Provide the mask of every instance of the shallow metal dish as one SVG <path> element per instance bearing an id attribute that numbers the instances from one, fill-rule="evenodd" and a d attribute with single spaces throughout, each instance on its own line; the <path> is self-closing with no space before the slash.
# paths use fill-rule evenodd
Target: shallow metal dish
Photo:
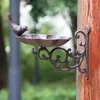
<path id="1" fill-rule="evenodd" d="M 16 36 L 17 38 L 17 39 L 26 44 L 33 45 L 44 46 L 45 47 L 56 46 L 60 46 L 68 42 L 71 38 L 63 36 L 52 35 L 40 34 L 24 34 L 20 36 Z"/>

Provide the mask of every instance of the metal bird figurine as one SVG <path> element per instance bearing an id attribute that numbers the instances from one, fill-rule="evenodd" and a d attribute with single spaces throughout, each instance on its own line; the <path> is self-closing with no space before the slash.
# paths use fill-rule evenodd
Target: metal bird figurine
<path id="1" fill-rule="evenodd" d="M 27 32 L 28 27 L 27 29 L 27 26 L 21 26 L 17 25 L 13 22 L 10 12 L 8 16 L 8 17 L 11 24 L 13 31 L 17 34 L 15 35 L 21 36 L 26 30 Z"/>

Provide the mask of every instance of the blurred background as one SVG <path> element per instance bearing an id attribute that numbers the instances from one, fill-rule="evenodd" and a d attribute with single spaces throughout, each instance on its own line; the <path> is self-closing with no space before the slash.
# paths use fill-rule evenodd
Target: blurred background
<path id="1" fill-rule="evenodd" d="M 59 71 L 54 68 L 52 64 L 48 61 L 42 61 L 37 58 L 38 57 L 33 54 L 32 53 L 32 49 L 33 47 L 37 49 L 39 47 L 29 46 L 25 44 L 21 43 L 20 42 L 20 47 L 15 49 L 16 55 L 20 55 L 20 60 L 19 64 L 20 66 L 15 68 L 16 70 L 20 67 L 21 71 L 20 87 L 21 95 L 22 100 L 71 100 L 75 100 L 76 98 L 76 74 L 75 70 L 64 72 Z M 64 45 L 62 47 L 66 49 L 71 48 L 73 53 L 75 49 L 75 47 L 73 37 L 75 30 L 76 32 L 77 26 L 77 0 L 20 0 L 20 4 L 15 9 L 19 9 L 19 20 L 19 24 L 23 26 L 27 26 L 30 33 L 38 34 L 39 33 L 44 34 L 61 35 L 65 36 L 72 37 L 71 41 Z M 10 73 L 9 68 L 13 68 L 15 67 L 9 67 L 12 66 L 11 64 L 11 56 L 12 56 L 10 52 L 11 48 L 15 48 L 10 44 L 11 42 L 11 30 L 9 24 L 8 17 L 9 9 L 13 9 L 13 7 L 17 4 L 13 2 L 13 4 L 8 0 L 1 0 L 0 5 L 0 100 L 8 100 L 13 100 L 14 99 L 10 99 L 9 94 L 11 95 L 8 91 L 12 89 L 9 84 L 12 83 L 13 85 L 13 79 L 10 78 Z M 57 53 L 63 55 L 62 60 L 64 57 L 64 53 L 60 51 L 57 51 L 54 56 L 55 57 Z M 69 65 L 73 65 L 75 62 L 71 59 L 69 59 L 70 61 Z M 18 19 L 18 17 L 15 16 L 15 19 Z M 14 85 L 13 86 L 18 88 L 18 86 Z M 53 48 L 47 48 L 51 50 Z M 20 50 L 20 53 L 16 51 Z M 14 73 L 12 69 L 11 69 L 13 74 Z M 15 14 L 16 16 L 16 11 Z"/>

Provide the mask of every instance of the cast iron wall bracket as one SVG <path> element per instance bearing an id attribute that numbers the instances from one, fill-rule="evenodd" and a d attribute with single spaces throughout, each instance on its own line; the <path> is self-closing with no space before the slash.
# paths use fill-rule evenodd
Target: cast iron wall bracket
<path id="1" fill-rule="evenodd" d="M 8 17 L 9 19 L 13 30 L 16 34 L 17 39 L 18 39 L 22 42 L 29 45 L 37 45 L 41 47 L 36 51 L 35 51 L 33 47 L 33 53 L 37 55 L 38 55 L 41 60 L 49 60 L 53 65 L 56 69 L 63 71 L 65 71 L 73 69 L 78 68 L 79 72 L 84 73 L 85 73 L 86 77 L 87 80 L 88 78 L 88 56 L 89 48 L 88 50 L 89 44 L 88 46 L 89 42 L 89 38 L 90 28 L 87 26 L 85 26 L 84 31 L 79 30 L 75 32 L 74 38 L 76 38 L 76 40 L 80 39 L 83 41 L 81 42 L 77 41 L 76 44 L 77 44 L 77 48 L 75 52 L 74 55 L 71 51 L 71 49 L 67 49 L 67 50 L 63 48 L 59 47 L 57 47 L 57 46 L 60 46 L 66 43 L 70 40 L 70 38 L 54 36 L 52 35 L 34 34 L 23 34 L 26 30 L 27 32 L 27 27 L 25 26 L 19 26 L 15 24 L 12 20 L 11 14 L 9 14 Z M 53 55 L 56 50 L 57 53 L 57 50 L 60 50 L 64 52 L 65 54 L 65 58 L 62 62 L 61 58 L 62 57 L 58 54 L 54 60 Z M 69 58 L 68 60 L 69 57 L 74 59 L 76 61 L 75 65 L 71 66 L 69 66 L 69 60 L 68 62 Z M 54 47 L 51 51 L 46 48 L 47 47 L 49 46 L 56 46 L 55 49 Z M 62 63 L 66 64 L 66 67 L 64 68 L 61 67 L 60 63 Z M 85 62 L 84 65 L 86 65 L 81 67 L 83 61 Z M 47 54 L 47 55 L 43 53 L 44 50 Z M 81 48 L 80 51 L 78 48 Z"/>
<path id="2" fill-rule="evenodd" d="M 42 47 L 42 46 L 37 50 L 39 51 L 35 51 L 33 47 L 33 49 L 32 52 L 37 55 L 38 55 L 41 60 L 49 60 L 53 65 L 56 69 L 63 71 L 65 71 L 73 69 L 78 68 L 79 72 L 84 73 L 85 73 L 86 77 L 87 80 L 88 78 L 88 56 L 89 48 L 88 50 L 89 44 L 88 46 L 89 41 L 89 37 L 90 29 L 88 26 L 85 26 L 84 31 L 79 30 L 75 32 L 74 38 L 75 36 L 76 40 L 81 39 L 82 41 L 80 44 L 77 40 L 77 45 L 78 47 L 73 55 L 72 51 L 71 53 L 71 49 L 67 49 L 67 50 L 63 48 L 59 47 L 57 47 L 53 48 L 50 52 L 46 47 Z M 53 59 L 53 53 L 56 51 L 59 50 L 66 52 L 64 53 L 66 53 L 65 58 L 62 62 L 60 58 L 62 57 L 58 54 L 56 57 L 56 59 Z M 69 62 L 68 59 L 68 57 L 70 57 L 74 59 L 75 59 L 76 62 L 75 65 L 71 66 L 67 66 Z M 66 68 L 62 68 L 59 63 L 64 63 L 66 64 Z M 81 67 L 83 60 L 86 60 L 84 61 L 85 63 L 84 65 L 86 66 Z M 48 54 L 46 55 L 42 53 L 44 51 Z M 83 51 L 78 50 L 79 46 L 82 50 Z"/>

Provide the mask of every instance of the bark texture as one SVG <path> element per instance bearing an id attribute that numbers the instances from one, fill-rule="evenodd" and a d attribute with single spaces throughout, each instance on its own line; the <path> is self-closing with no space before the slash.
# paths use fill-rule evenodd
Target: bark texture
<path id="1" fill-rule="evenodd" d="M 92 29 L 91 30 L 89 37 L 89 80 L 86 80 L 85 78 L 85 74 L 78 74 L 77 72 L 77 85 L 78 83 L 77 88 L 78 86 L 77 100 L 100 100 L 100 0 L 79 0 L 79 15 L 78 24 L 79 28 L 82 28 L 83 29 L 85 25 L 90 25 L 88 26 Z M 84 66 L 84 65 L 85 64 L 81 65 Z"/>

